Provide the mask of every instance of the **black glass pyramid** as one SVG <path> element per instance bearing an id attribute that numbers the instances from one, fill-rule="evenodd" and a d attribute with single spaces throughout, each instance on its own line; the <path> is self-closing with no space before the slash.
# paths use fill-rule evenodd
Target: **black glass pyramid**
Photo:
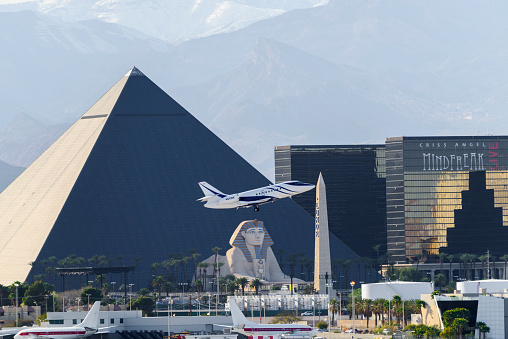
<path id="1" fill-rule="evenodd" d="M 211 248 L 217 246 L 222 248 L 222 255 L 229 247 L 229 239 L 239 222 L 256 218 L 264 222 L 275 243 L 273 250 L 283 249 L 285 258 L 294 253 L 305 252 L 307 257 L 314 258 L 314 219 L 290 199 L 283 199 L 272 204 L 263 205 L 258 213 L 252 209 L 212 210 L 195 200 L 204 196 L 197 183 L 204 180 L 226 193 L 234 193 L 270 184 L 267 179 L 137 69 L 133 68 L 95 104 L 58 140 L 17 179 L 0 197 L 0 212 L 15 209 L 18 213 L 14 216 L 0 216 L 3 229 L 12 217 L 13 228 L 11 241 L 24 241 L 23 246 L 12 246 L 18 252 L 31 245 L 31 251 L 15 261 L 3 260 L 2 265 L 13 267 L 0 273 L 0 283 L 9 284 L 16 280 L 25 280 L 29 274 L 41 273 L 40 267 L 29 273 L 29 262 L 55 256 L 60 259 L 73 254 L 86 258 L 99 255 L 121 259 L 122 265 L 137 265 L 136 289 L 146 286 L 153 273 L 150 264 L 168 259 L 168 254 L 182 252 L 187 255 L 192 248 L 202 255 L 202 260 L 213 254 Z M 358 256 L 335 237 L 330 235 L 332 258 L 354 258 Z M 8 240 L 0 244 L 0 258 L 13 256 Z M 191 262 L 187 274 L 189 279 L 193 271 Z M 288 274 L 288 265 L 283 268 Z"/>

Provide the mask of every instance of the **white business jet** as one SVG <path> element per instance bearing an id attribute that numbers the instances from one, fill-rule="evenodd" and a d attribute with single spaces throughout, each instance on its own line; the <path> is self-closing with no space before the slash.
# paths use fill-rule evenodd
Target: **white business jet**
<path id="1" fill-rule="evenodd" d="M 23 329 L 14 336 L 14 339 L 70 339 L 85 338 L 98 332 L 100 302 L 96 301 L 86 316 L 82 323 L 71 327 L 36 327 Z"/>
<path id="2" fill-rule="evenodd" d="M 286 334 L 299 335 L 309 337 L 315 336 L 318 332 L 311 327 L 306 325 L 292 324 L 257 324 L 247 320 L 235 301 L 230 300 L 229 303 L 231 313 L 233 320 L 233 326 L 232 330 L 238 332 L 248 335 L 277 335 Z"/>
<path id="3" fill-rule="evenodd" d="M 234 194 L 225 194 L 223 193 L 206 182 L 203 181 L 198 183 L 205 196 L 197 200 L 205 203 L 204 207 L 215 209 L 225 209 L 254 207 L 254 211 L 259 211 L 259 205 L 306 192 L 314 188 L 316 186 L 312 184 L 303 183 L 299 181 L 289 181 L 243 192 Z"/>

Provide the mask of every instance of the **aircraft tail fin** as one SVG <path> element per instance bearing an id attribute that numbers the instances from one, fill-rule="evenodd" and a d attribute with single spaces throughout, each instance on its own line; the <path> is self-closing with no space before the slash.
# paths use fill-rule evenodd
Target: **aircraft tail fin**
<path id="1" fill-rule="evenodd" d="M 233 326 L 236 327 L 242 326 L 248 324 L 253 324 L 251 321 L 247 320 L 247 319 L 238 306 L 234 300 L 229 300 L 229 304 L 231 313 L 233 320 Z"/>
<path id="2" fill-rule="evenodd" d="M 222 193 L 222 192 L 206 182 L 203 181 L 198 183 L 205 196 L 203 198 L 197 199 L 200 201 L 204 201 L 211 200 L 211 198 L 217 197 L 221 198 L 226 196 L 226 194 Z"/>
<path id="3" fill-rule="evenodd" d="M 79 326 L 86 327 L 94 329 L 97 329 L 99 326 L 99 317 L 100 305 L 100 301 L 96 301 L 88 313 L 83 321 Z"/>

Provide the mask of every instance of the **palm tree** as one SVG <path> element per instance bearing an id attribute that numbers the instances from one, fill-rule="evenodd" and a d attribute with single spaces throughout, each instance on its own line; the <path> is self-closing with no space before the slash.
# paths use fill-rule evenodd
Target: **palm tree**
<path id="1" fill-rule="evenodd" d="M 201 255 L 201 254 L 196 252 L 196 250 L 191 250 L 191 257 L 194 261 L 194 266 L 196 277 L 197 275 L 198 264 L 197 260 Z"/>
<path id="2" fill-rule="evenodd" d="M 152 287 L 154 287 L 158 293 L 159 297 L 161 294 L 161 289 L 164 284 L 165 280 L 163 276 L 157 276 L 157 277 L 153 279 L 152 283 Z"/>
<path id="3" fill-rule="evenodd" d="M 485 254 L 480 256 L 479 255 L 478 260 L 480 260 L 482 263 L 482 275 L 484 279 L 485 277 L 485 263 L 488 259 L 488 256 Z"/>
<path id="4" fill-rule="evenodd" d="M 221 248 L 216 246 L 211 249 L 214 253 L 215 255 L 214 262 L 214 269 L 215 281 L 217 285 L 218 283 L 218 278 L 217 271 L 219 267 L 217 266 L 219 265 L 215 265 L 215 263 L 218 263 L 218 253 L 222 250 Z"/>
<path id="5" fill-rule="evenodd" d="M 153 276 L 157 276 L 157 272 L 158 268 L 162 265 L 160 263 L 156 262 L 155 262 L 150 265 L 150 266 L 153 272 Z"/>
<path id="6" fill-rule="evenodd" d="M 465 253 L 460 255 L 460 259 L 463 264 L 463 278 L 467 280 L 467 264 L 469 260 L 469 254 Z"/>
<path id="7" fill-rule="evenodd" d="M 443 273 L 443 263 L 446 258 L 447 258 L 448 254 L 444 253 L 440 253 L 436 256 L 438 256 L 440 265 L 440 273 Z"/>
<path id="8" fill-rule="evenodd" d="M 469 254 L 469 258 L 473 265 L 473 271 L 472 280 L 475 280 L 476 278 L 476 263 L 478 256 L 475 254 Z"/>
<path id="9" fill-rule="evenodd" d="M 492 269 L 493 275 L 492 273 L 491 278 L 496 279 L 498 278 L 496 272 L 495 264 L 496 262 L 497 256 L 491 255 L 490 256 L 491 260 L 492 259 L 493 268 Z"/>
<path id="10" fill-rule="evenodd" d="M 444 274 L 440 273 L 435 276 L 435 280 L 434 281 L 437 286 L 439 286 L 439 291 L 442 292 L 442 288 L 444 284 L 445 286 L 446 280 Z"/>
<path id="11" fill-rule="evenodd" d="M 397 323 L 400 323 L 400 318 L 399 307 L 400 303 L 401 305 L 402 299 L 399 295 L 394 295 L 392 299 L 394 310 L 395 308 L 395 313 L 397 321 Z"/>
<path id="12" fill-rule="evenodd" d="M 184 264 L 183 277 L 184 275 L 184 277 L 182 281 L 185 282 L 187 279 L 187 273 L 188 263 L 192 258 L 188 256 L 186 256 L 181 259 Z"/>
<path id="13" fill-rule="evenodd" d="M 250 282 L 250 287 L 254 288 L 255 289 L 255 293 L 257 296 L 259 292 L 259 288 L 264 284 L 260 280 L 256 278 Z"/>
<path id="14" fill-rule="evenodd" d="M 329 310 L 331 313 L 331 326 L 334 326 L 334 319 L 335 313 L 338 313 L 340 307 L 338 302 L 337 299 L 333 299 L 329 301 L 331 302 L 330 303 Z"/>
<path id="15" fill-rule="evenodd" d="M 378 317 L 381 321 L 381 315 L 383 314 L 384 308 L 384 299 L 375 299 L 373 302 L 373 310 L 372 310 L 375 316 L 375 327 L 379 326 L 378 325 Z"/>
<path id="16" fill-rule="evenodd" d="M 369 328 L 369 319 L 372 315 L 374 307 L 373 306 L 373 301 L 370 299 L 362 299 L 361 302 L 361 307 L 362 315 L 366 318 L 367 322 L 367 328 Z"/>
<path id="17" fill-rule="evenodd" d="M 246 287 L 248 283 L 248 279 L 245 277 L 241 277 L 236 280 L 237 285 L 242 289 L 242 296 L 244 296 L 244 292 L 245 288 Z"/>
<path id="18" fill-rule="evenodd" d="M 419 311 L 421 319 L 423 320 L 423 315 L 422 308 L 425 308 L 427 304 L 426 303 L 426 302 L 420 299 L 418 299 L 414 301 L 414 304 L 417 310 L 418 311 Z"/>
<path id="19" fill-rule="evenodd" d="M 416 268 L 418 272 L 419 269 L 419 264 L 422 259 L 423 259 L 424 255 L 422 253 L 419 253 L 415 254 L 412 258 L 414 263 L 415 262 L 416 264 Z"/>
<path id="20" fill-rule="evenodd" d="M 479 339 L 480 339 L 481 335 L 482 332 L 483 334 L 483 338 L 485 339 L 486 333 L 488 333 L 490 332 L 490 328 L 486 325 L 486 323 L 479 321 L 480 322 L 476 322 L 475 326 L 476 327 L 474 328 L 479 330 Z"/>

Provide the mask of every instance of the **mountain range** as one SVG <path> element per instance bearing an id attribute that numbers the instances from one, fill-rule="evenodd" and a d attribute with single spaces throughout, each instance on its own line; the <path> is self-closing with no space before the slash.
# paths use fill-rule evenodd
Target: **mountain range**
<path id="1" fill-rule="evenodd" d="M 0 53 L 0 117 L 1 160 L 23 166 L 37 153 L 34 146 L 26 157 L 5 131 L 22 116 L 29 116 L 55 133 L 45 140 L 53 140 L 61 127 L 74 121 L 127 71 L 135 65 L 163 89 L 264 174 L 273 181 L 273 147 L 287 144 L 330 144 L 383 143 L 386 137 L 409 135 L 467 135 L 506 134 L 503 127 L 507 122 L 508 25 L 503 14 L 508 10 L 508 3 L 496 0 L 484 5 L 471 1 L 359 0 L 257 2 L 266 12 L 255 19 L 226 19 L 212 30 L 205 27 L 201 16 L 188 16 L 190 5 L 181 5 L 181 18 L 189 34 L 169 36 L 170 24 L 166 32 L 153 33 L 154 25 L 166 17 L 153 16 L 153 26 L 146 11 L 159 9 L 160 2 L 104 1 L 85 1 L 39 1 L 33 3 L 0 6 L 0 42 L 4 47 Z M 19 127 L 38 149 L 39 155 L 44 149 L 42 136 Z M 211 9 L 227 1 L 203 0 L 194 2 L 210 17 Z M 254 6 L 255 1 L 231 1 L 231 6 Z M 12 154 L 23 160 L 14 162 Z"/>

